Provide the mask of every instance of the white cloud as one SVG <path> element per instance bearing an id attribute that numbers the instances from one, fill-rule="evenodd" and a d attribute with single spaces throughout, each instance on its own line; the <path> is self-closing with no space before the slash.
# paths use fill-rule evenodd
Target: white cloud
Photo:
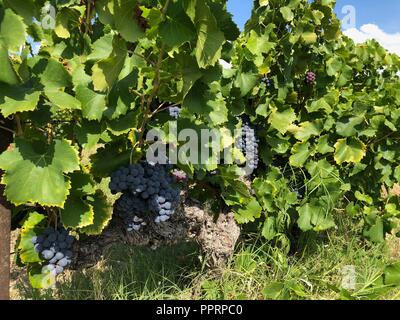
<path id="1" fill-rule="evenodd" d="M 351 28 L 344 31 L 345 35 L 351 38 L 357 43 L 361 43 L 367 41 L 365 40 L 373 39 L 377 40 L 380 44 L 390 52 L 398 54 L 400 57 L 400 33 L 389 34 L 385 32 L 376 25 L 374 24 L 364 24 L 359 30 L 355 28 Z"/>

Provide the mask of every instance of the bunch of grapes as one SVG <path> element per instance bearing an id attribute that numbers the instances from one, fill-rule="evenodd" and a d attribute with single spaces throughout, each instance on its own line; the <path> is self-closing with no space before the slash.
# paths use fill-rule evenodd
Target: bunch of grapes
<path id="1" fill-rule="evenodd" d="M 56 229 L 49 227 L 45 229 L 44 233 L 38 236 L 34 236 L 31 240 L 33 244 L 35 249 L 40 255 L 47 263 L 43 266 L 42 271 L 43 274 L 52 273 L 53 275 L 57 275 L 63 272 L 65 268 L 71 264 L 73 252 L 71 251 L 74 240 L 74 238 L 69 234 L 67 230 L 63 229 Z"/>
<path id="2" fill-rule="evenodd" d="M 240 137 L 236 140 L 236 147 L 240 149 L 245 156 L 246 160 L 247 167 L 251 170 L 255 170 L 258 166 L 259 159 L 258 156 L 258 141 L 256 137 L 255 130 L 246 122 L 244 122 L 241 129 L 241 133 Z"/>
<path id="3" fill-rule="evenodd" d="M 310 86 L 315 84 L 316 78 L 316 74 L 314 72 L 310 71 L 306 73 L 305 81 L 307 85 L 311 85 Z"/>
<path id="4" fill-rule="evenodd" d="M 147 162 L 141 162 L 143 163 L 133 164 L 128 167 L 123 167 L 114 172 L 111 176 L 111 180 L 109 186 L 113 193 L 123 192 L 122 196 L 116 202 L 116 210 L 127 226 L 127 231 L 137 231 L 147 224 L 145 220 L 146 214 L 150 212 L 155 214 L 154 222 L 159 223 L 169 220 L 171 216 L 175 211 L 180 199 L 180 191 L 173 186 L 176 180 L 170 173 L 171 165 L 151 164 Z"/>
<path id="5" fill-rule="evenodd" d="M 176 106 L 172 107 L 170 107 L 168 108 L 169 112 L 169 114 L 172 118 L 177 119 L 179 118 L 180 112 L 180 107 Z"/>
<path id="6" fill-rule="evenodd" d="M 267 87 L 271 87 L 273 84 L 272 79 L 271 79 L 266 76 L 264 76 L 264 78 L 263 76 L 261 80 Z"/>

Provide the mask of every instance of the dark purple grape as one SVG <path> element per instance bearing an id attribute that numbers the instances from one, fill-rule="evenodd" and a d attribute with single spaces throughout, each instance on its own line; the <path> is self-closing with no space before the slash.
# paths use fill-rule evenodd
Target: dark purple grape
<path id="1" fill-rule="evenodd" d="M 43 243 L 43 246 L 46 248 L 50 247 L 51 243 L 51 242 L 46 239 Z"/>
<path id="2" fill-rule="evenodd" d="M 54 257 L 54 253 L 50 250 L 45 250 L 43 251 L 42 252 L 42 257 L 47 260 L 49 260 L 53 258 Z"/>
<path id="3" fill-rule="evenodd" d="M 57 262 L 57 265 L 63 267 L 63 268 L 67 266 L 68 264 L 68 260 L 67 258 L 63 258 Z"/>
<path id="4" fill-rule="evenodd" d="M 64 254 L 62 252 L 58 252 L 55 254 L 55 258 L 58 260 L 60 260 L 64 258 Z"/>
<path id="5" fill-rule="evenodd" d="M 39 243 L 36 243 L 34 246 L 35 251 L 39 253 L 40 252 L 43 250 L 43 246 Z"/>
<path id="6" fill-rule="evenodd" d="M 310 71 L 306 73 L 305 81 L 307 85 L 314 85 L 316 80 L 316 74 L 314 72 Z"/>
<path id="7" fill-rule="evenodd" d="M 64 268 L 58 265 L 57 266 L 56 264 L 55 269 L 57 275 L 62 273 L 64 270 Z"/>
<path id="8" fill-rule="evenodd" d="M 42 235 L 38 235 L 40 236 L 37 236 L 37 243 L 43 243 L 45 239 L 46 238 Z"/>
<path id="9" fill-rule="evenodd" d="M 67 243 L 65 242 L 60 242 L 59 244 L 59 248 L 62 249 L 64 249 L 68 247 Z"/>
<path id="10" fill-rule="evenodd" d="M 47 239 L 49 242 L 53 242 L 57 240 L 57 234 L 55 233 L 50 234 L 47 238 Z"/>
<path id="11" fill-rule="evenodd" d="M 67 246 L 71 246 L 74 241 L 74 237 L 73 237 L 70 235 L 69 235 L 65 238 L 65 242 L 69 245 Z"/>
<path id="12" fill-rule="evenodd" d="M 54 257 L 48 261 L 50 262 L 48 263 L 52 264 L 56 264 L 59 259 L 58 259 L 55 257 Z"/>

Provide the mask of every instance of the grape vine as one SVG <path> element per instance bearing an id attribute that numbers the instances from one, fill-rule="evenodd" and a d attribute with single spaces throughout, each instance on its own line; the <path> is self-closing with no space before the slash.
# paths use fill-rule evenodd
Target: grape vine
<path id="1" fill-rule="evenodd" d="M 46 279 L 70 266 L 74 252 L 69 239 L 100 234 L 117 214 L 128 232 L 145 231 L 148 227 L 169 221 L 180 205 L 180 188 L 216 191 L 203 196 L 229 207 L 239 224 L 250 224 L 269 242 L 287 246 L 294 227 L 304 232 L 322 232 L 336 226 L 337 212 L 347 211 L 363 228 L 363 235 L 371 241 L 382 242 L 395 226 L 400 214 L 398 187 L 400 180 L 400 153 L 398 149 L 400 120 L 400 57 L 389 53 L 373 40 L 357 45 L 340 31 L 340 22 L 334 14 L 334 1 L 280 0 L 254 1 L 253 13 L 243 32 L 239 31 L 227 9 L 226 0 L 174 0 L 50 1 L 41 0 L 11 1 L 0 0 L 0 114 L 0 131 L 13 134 L 13 142 L 0 156 L 1 183 L 4 187 L 4 196 L 22 216 L 21 233 L 17 248 L 18 260 L 27 266 L 32 285 L 37 288 L 49 287 L 54 284 Z M 180 154 L 180 162 L 171 165 L 149 164 L 145 156 L 152 146 L 145 136 L 153 129 L 160 130 L 170 148 L 182 148 L 186 141 L 180 138 L 181 129 L 190 129 L 200 136 L 203 130 L 220 132 L 221 139 L 208 144 L 214 147 L 200 164 L 186 154 Z M 242 130 L 232 156 L 245 160 L 252 173 L 243 180 L 243 160 L 220 164 L 212 162 L 231 147 L 235 140 L 229 133 L 242 124 Z"/>

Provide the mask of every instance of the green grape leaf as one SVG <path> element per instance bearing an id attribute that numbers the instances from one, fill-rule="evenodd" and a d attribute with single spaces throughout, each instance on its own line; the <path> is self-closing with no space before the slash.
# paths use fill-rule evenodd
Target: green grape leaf
<path id="1" fill-rule="evenodd" d="M 318 153 L 324 154 L 334 152 L 335 149 L 329 145 L 329 135 L 324 135 L 319 138 L 318 141 L 316 149 Z"/>
<path id="2" fill-rule="evenodd" d="M 300 142 L 295 144 L 291 150 L 292 154 L 289 159 L 290 164 L 295 167 L 302 167 L 309 157 L 310 155 L 310 143 L 306 142 Z"/>
<path id="3" fill-rule="evenodd" d="M 31 24 L 35 15 L 37 12 L 37 8 L 34 0 L 3 0 L 3 3 L 9 7 L 10 7 L 20 16 L 24 19 L 26 24 Z"/>
<path id="4" fill-rule="evenodd" d="M 195 34 L 196 32 L 193 27 L 190 21 L 182 20 L 181 16 L 173 15 L 175 16 L 168 16 L 166 20 L 160 24 L 159 29 L 160 35 L 163 41 L 169 46 L 173 48 L 178 47 L 187 42 L 189 42 L 195 38 Z"/>
<path id="5" fill-rule="evenodd" d="M 92 52 L 87 56 L 87 60 L 92 60 L 96 61 L 105 59 L 109 57 L 113 51 L 113 42 L 114 36 L 112 33 L 108 33 L 97 40 L 92 44 Z"/>
<path id="6" fill-rule="evenodd" d="M 72 82 L 72 77 L 61 63 L 55 59 L 52 58 L 48 60 L 48 63 L 41 77 L 41 82 L 47 89 L 51 90 L 68 87 Z"/>
<path id="7" fill-rule="evenodd" d="M 321 99 L 314 101 L 309 105 L 306 106 L 307 111 L 311 113 L 312 112 L 316 112 L 320 110 L 322 110 L 326 112 L 326 114 L 330 114 L 332 112 L 332 108 L 331 106 L 325 98 L 321 98 Z"/>
<path id="8" fill-rule="evenodd" d="M 76 94 L 76 98 L 81 102 L 82 106 L 82 111 L 83 117 L 89 120 L 95 120 L 99 121 L 103 118 L 103 113 L 106 109 L 106 96 L 102 94 L 97 93 L 88 88 L 81 85 L 78 85 L 75 89 Z"/>
<path id="9" fill-rule="evenodd" d="M 94 223 L 94 211 L 93 206 L 84 201 L 78 196 L 71 194 L 68 198 L 66 203 L 64 207 L 60 213 L 61 220 L 64 226 L 66 227 L 75 229 L 89 226 Z"/>
<path id="10" fill-rule="evenodd" d="M 259 76 L 256 74 L 252 73 L 248 73 L 240 71 L 241 72 L 238 72 L 234 85 L 238 88 L 240 88 L 241 94 L 242 97 L 249 93 L 252 90 L 259 80 Z"/>
<path id="11" fill-rule="evenodd" d="M 52 273 L 48 272 L 44 273 L 41 272 L 41 270 L 40 266 L 36 265 L 28 267 L 28 275 L 29 281 L 33 288 L 36 289 L 48 289 L 54 286 L 56 282 L 56 276 Z"/>
<path id="12" fill-rule="evenodd" d="M 359 163 L 363 159 L 366 154 L 366 147 L 363 142 L 356 138 L 349 138 L 347 139 L 339 139 L 335 144 L 335 151 L 334 158 L 337 164 L 341 164 L 345 162 L 350 163 Z"/>
<path id="13" fill-rule="evenodd" d="M 100 139 L 104 131 L 100 122 L 94 121 L 88 121 L 84 120 L 73 129 L 75 133 L 78 141 L 81 146 L 85 149 L 91 149 L 96 146 Z"/>
<path id="14" fill-rule="evenodd" d="M 275 223 L 276 225 L 276 218 L 274 217 L 267 217 L 263 225 L 262 232 L 262 236 L 269 241 L 273 239 L 277 234 L 276 228 Z"/>
<path id="15" fill-rule="evenodd" d="M 381 217 L 375 217 L 375 222 L 368 227 L 364 229 L 363 234 L 363 235 L 371 241 L 377 243 L 382 243 L 386 240 L 385 239 L 384 225 Z"/>
<path id="16" fill-rule="evenodd" d="M 225 40 L 224 34 L 218 27 L 217 21 L 206 2 L 194 0 L 188 0 L 188 14 L 195 26 L 197 31 L 197 42 L 195 50 L 195 55 L 200 68 L 205 68 L 215 64 L 221 56 L 222 46 Z"/>
<path id="17" fill-rule="evenodd" d="M 113 45 L 114 49 L 112 53 L 109 57 L 98 62 L 92 67 L 92 76 L 94 88 L 97 91 L 105 91 L 111 89 L 117 80 L 124 66 L 127 51 L 125 42 L 116 38 Z"/>
<path id="18" fill-rule="evenodd" d="M 92 225 L 85 227 L 80 229 L 80 232 L 89 235 L 97 235 L 101 233 L 108 224 L 112 217 L 113 211 L 113 203 L 110 202 L 102 191 L 98 191 L 92 196 L 88 196 L 87 202 L 93 207 L 94 215 L 94 221 Z"/>
<path id="19" fill-rule="evenodd" d="M 114 20 L 113 13 L 114 15 L 114 3 L 113 1 L 105 0 L 96 0 L 95 3 L 96 13 L 98 14 L 100 22 L 106 25 L 108 24 L 112 24 Z"/>
<path id="20" fill-rule="evenodd" d="M 92 165 L 92 171 L 95 176 L 104 177 L 108 176 L 119 167 L 125 165 L 129 164 L 130 157 L 131 155 L 131 151 L 122 149 L 121 147 L 115 144 L 108 144 L 102 148 L 95 154 L 91 157 Z"/>
<path id="21" fill-rule="evenodd" d="M 370 205 L 374 204 L 373 203 L 373 201 L 372 197 L 366 194 L 364 194 L 357 190 L 355 193 L 355 196 L 357 200 L 364 202 Z"/>
<path id="22" fill-rule="evenodd" d="M 6 9 L 0 23 L 0 42 L 3 42 L 9 50 L 15 51 L 19 51 L 20 47 L 25 44 L 25 42 L 27 35 L 26 30 L 26 26 L 24 23 L 22 18 L 16 14 L 10 9 Z"/>
<path id="23" fill-rule="evenodd" d="M 355 127 L 359 125 L 364 122 L 364 117 L 362 116 L 355 116 L 357 117 L 353 117 L 349 118 L 346 122 L 336 122 L 336 132 L 343 137 L 348 137 L 355 136 L 359 130 Z"/>
<path id="24" fill-rule="evenodd" d="M 45 216 L 36 212 L 30 212 L 27 218 L 24 222 L 21 229 L 19 242 L 17 247 L 21 261 L 25 263 L 33 263 L 40 262 L 41 258 L 39 257 L 39 253 L 37 253 L 32 242 L 32 238 L 36 235 L 35 229 L 45 218 Z"/>
<path id="25" fill-rule="evenodd" d="M 285 6 L 280 8 L 280 11 L 282 15 L 285 20 L 285 21 L 289 22 L 293 20 L 294 19 L 294 15 L 292 11 L 288 6 Z"/>
<path id="26" fill-rule="evenodd" d="M 113 134 L 117 136 L 128 133 L 129 132 L 134 128 L 138 127 L 138 122 L 139 112 L 130 112 L 123 116 L 118 118 L 114 120 L 110 121 L 107 122 L 107 129 Z"/>
<path id="27" fill-rule="evenodd" d="M 397 262 L 386 266 L 384 270 L 384 281 L 385 285 L 392 285 L 399 286 L 400 284 L 400 262 Z"/>
<path id="28" fill-rule="evenodd" d="M 80 110 L 81 108 L 81 102 L 71 95 L 62 91 L 56 90 L 45 90 L 45 94 L 51 103 L 53 103 L 58 109 L 63 110 L 75 110 L 73 109 Z"/>
<path id="29" fill-rule="evenodd" d="M 56 25 L 54 31 L 55 33 L 59 38 L 66 39 L 70 38 L 71 34 L 71 26 L 74 26 L 79 25 L 80 22 L 79 19 L 81 15 L 79 7 L 71 8 L 73 7 L 64 7 L 57 13 L 56 20 Z"/>
<path id="30" fill-rule="evenodd" d="M 286 109 L 286 110 L 279 112 L 276 109 L 272 111 L 267 122 L 271 124 L 271 127 L 275 128 L 277 130 L 282 134 L 285 134 L 288 130 L 289 128 L 296 119 L 297 118 L 295 113 L 293 109 L 291 108 Z"/>
<path id="31" fill-rule="evenodd" d="M 21 87 L 8 87 L 4 86 L 0 87 L 0 91 L 2 98 L 0 95 L 0 111 L 5 118 L 12 114 L 19 113 L 17 112 L 31 111 L 35 110 L 40 98 L 41 92 L 32 90 L 32 89 Z"/>
<path id="32" fill-rule="evenodd" d="M 94 222 L 94 211 L 93 206 L 86 201 L 86 196 L 95 194 L 96 190 L 94 183 L 92 180 L 91 175 L 80 172 L 71 173 L 71 192 L 64 207 L 60 212 L 61 221 L 65 227 L 76 229 L 92 225 Z"/>
<path id="33" fill-rule="evenodd" d="M 27 203 L 37 203 L 44 206 L 50 206 L 63 207 L 70 189 L 70 180 L 63 174 L 72 172 L 79 169 L 79 160 L 77 151 L 71 145 L 69 141 L 63 140 L 55 140 L 51 145 L 47 146 L 43 143 L 38 141 L 31 142 L 21 139 L 16 139 L 11 148 L 0 155 L 0 169 L 6 170 L 1 182 L 6 185 L 5 190 L 5 194 L 8 200 L 16 205 Z"/>
<path id="34" fill-rule="evenodd" d="M 313 136 L 317 136 L 321 133 L 323 129 L 323 125 L 322 121 L 318 119 L 312 122 L 307 121 L 300 123 L 300 126 L 296 126 L 290 127 L 288 131 L 294 134 L 295 138 L 303 142 L 308 140 Z"/>
<path id="35" fill-rule="evenodd" d="M 301 40 L 302 39 L 304 43 L 309 44 L 315 43 L 316 42 L 318 38 L 316 33 L 314 32 L 303 32 L 301 36 Z"/>
<path id="36" fill-rule="evenodd" d="M 19 79 L 11 63 L 8 55 L 8 51 L 7 49 L 1 40 L 0 41 L 0 71 L 1 69 L 0 76 L 0 82 L 3 82 L 7 84 L 14 85 L 19 83 Z"/>
<path id="37" fill-rule="evenodd" d="M 117 29 L 120 33 L 124 39 L 130 42 L 135 42 L 144 35 L 144 34 L 140 27 L 138 23 L 134 18 L 133 10 L 135 9 L 136 0 L 114 0 L 114 22 Z"/>
<path id="38" fill-rule="evenodd" d="M 303 231 L 308 231 L 312 230 L 317 231 L 323 231 L 331 228 L 335 226 L 335 224 L 330 214 L 325 211 L 326 205 L 323 201 L 321 204 L 318 200 L 314 200 L 310 203 L 306 203 L 298 208 L 299 218 L 297 222 L 299 227 Z"/>
<path id="39" fill-rule="evenodd" d="M 238 209 L 235 213 L 235 218 L 237 222 L 242 224 L 243 223 L 253 222 L 255 219 L 260 217 L 261 216 L 262 208 L 258 202 L 255 198 L 251 198 L 251 199 L 245 206 Z"/>

